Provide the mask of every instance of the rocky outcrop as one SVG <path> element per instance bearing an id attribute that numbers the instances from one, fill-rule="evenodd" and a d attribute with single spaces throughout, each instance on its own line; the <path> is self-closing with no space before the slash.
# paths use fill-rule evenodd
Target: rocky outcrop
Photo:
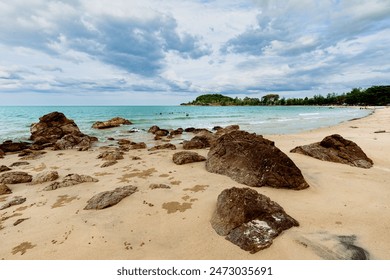
<path id="1" fill-rule="evenodd" d="M 128 196 L 129 196 L 137 191 L 137 187 L 133 186 L 129 185 L 131 186 L 126 186 L 114 189 L 113 191 L 107 191 L 97 194 L 87 201 L 87 205 L 85 206 L 84 210 L 88 210 L 95 209 L 97 210 L 106 208 L 115 205 L 121 201 L 123 199 Z"/>
<path id="2" fill-rule="evenodd" d="M 11 194 L 12 192 L 6 184 L 0 183 L 0 195 Z"/>
<path id="3" fill-rule="evenodd" d="M 80 132 L 78 127 L 74 121 L 66 118 L 65 114 L 58 112 L 53 112 L 39 118 L 39 122 L 32 125 L 30 129 L 31 133 L 30 139 L 34 141 L 34 145 L 43 146 L 47 146 L 51 145 L 56 149 L 62 150 L 67 149 L 71 149 L 75 148 L 81 150 L 85 150 L 89 148 L 94 141 L 97 141 L 97 138 L 88 136 Z"/>
<path id="4" fill-rule="evenodd" d="M 3 172 L 11 170 L 12 169 L 4 165 L 1 165 L 0 168 L 0 173 Z"/>
<path id="5" fill-rule="evenodd" d="M 183 151 L 182 152 L 178 152 L 173 155 L 172 159 L 175 164 L 179 165 L 186 164 L 190 163 L 197 162 L 205 161 L 207 159 L 195 152 Z"/>
<path id="6" fill-rule="evenodd" d="M 272 245 L 273 239 L 277 237 L 281 232 L 295 226 L 299 226 L 299 223 L 285 212 L 283 208 L 275 202 L 271 201 L 268 197 L 258 193 L 254 190 L 249 188 L 239 188 L 233 187 L 222 191 L 217 200 L 217 205 L 212 217 L 211 222 L 212 227 L 219 235 L 226 236 L 226 239 L 243 249 L 251 253 L 255 253 Z"/>
<path id="7" fill-rule="evenodd" d="M 26 200 L 26 198 L 20 197 L 18 196 L 14 198 L 10 201 L 4 204 L 0 207 L 0 210 L 3 210 L 10 207 L 15 205 L 19 205 L 25 202 Z"/>
<path id="8" fill-rule="evenodd" d="M 126 119 L 120 117 L 116 117 L 106 121 L 99 121 L 95 122 L 92 126 L 92 128 L 99 129 L 106 129 L 116 127 L 118 127 L 122 125 L 131 125 L 132 123 L 132 122 Z"/>
<path id="9" fill-rule="evenodd" d="M 79 184 L 86 182 L 98 182 L 98 179 L 96 179 L 90 176 L 86 175 L 73 174 L 69 174 L 64 177 L 63 181 L 59 182 L 55 182 L 51 184 L 42 190 L 48 191 L 57 189 L 60 188 L 67 187 Z"/>
<path id="10" fill-rule="evenodd" d="M 238 130 L 240 129 L 239 125 L 229 125 L 231 126 L 226 126 L 228 127 L 218 129 L 216 133 L 217 136 L 220 136 L 227 133 Z"/>
<path id="11" fill-rule="evenodd" d="M 289 157 L 276 147 L 272 141 L 266 139 L 261 136 L 243 131 L 233 131 L 218 138 L 213 146 L 211 147 L 206 160 L 206 169 L 210 172 L 226 175 L 238 182 L 253 187 L 261 187 L 265 186 L 277 188 L 283 188 L 299 190 L 309 187 L 300 170 Z"/>
<path id="12" fill-rule="evenodd" d="M 0 175 L 0 183 L 9 184 L 27 183 L 32 181 L 32 176 L 25 172 L 17 171 L 9 171 L 11 172 L 7 172 Z"/>
<path id="13" fill-rule="evenodd" d="M 176 150 L 176 146 L 172 144 L 168 143 L 167 144 L 157 145 L 149 149 L 148 150 L 148 151 L 152 151 L 164 149 Z"/>
<path id="14" fill-rule="evenodd" d="M 353 166 L 363 168 L 369 168 L 373 166 L 373 162 L 363 151 L 355 142 L 348 140 L 337 134 L 336 134 L 325 137 L 321 142 L 319 142 L 303 146 L 299 146 L 291 150 L 292 153 L 297 153 L 309 156 L 325 161 L 347 164 Z"/>
<path id="15" fill-rule="evenodd" d="M 40 184 L 57 180 L 59 177 L 59 176 L 57 171 L 45 171 L 40 173 L 35 176 L 34 177 L 31 183 L 31 184 L 35 185 L 36 184 Z"/>

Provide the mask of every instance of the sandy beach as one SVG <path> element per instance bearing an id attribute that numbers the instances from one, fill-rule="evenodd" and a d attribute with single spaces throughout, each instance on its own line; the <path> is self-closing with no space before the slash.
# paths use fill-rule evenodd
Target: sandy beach
<path id="1" fill-rule="evenodd" d="M 380 108 L 368 117 L 342 123 L 336 126 L 318 129 L 297 134 L 281 135 L 264 135 L 292 159 L 299 168 L 310 187 L 299 191 L 263 187 L 254 189 L 280 204 L 288 214 L 298 221 L 301 225 L 285 231 L 273 241 L 272 246 L 254 254 L 244 251 L 217 234 L 209 224 L 218 196 L 224 189 L 232 187 L 248 187 L 234 181 L 226 176 L 206 172 L 204 162 L 179 165 L 173 164 L 172 155 L 182 149 L 182 145 L 177 145 L 177 150 L 164 150 L 150 151 L 146 149 L 132 150 L 124 153 L 124 158 L 114 165 L 101 169 L 103 161 L 96 157 L 107 148 L 97 147 L 87 151 L 66 150 L 48 151 L 39 158 L 31 160 L 22 160 L 15 154 L 9 154 L 0 160 L 0 165 L 10 166 L 16 162 L 25 161 L 30 164 L 13 167 L 13 171 L 24 171 L 33 176 L 43 171 L 57 171 L 60 180 L 70 173 L 88 175 L 99 180 L 50 191 L 43 190 L 50 182 L 33 185 L 26 183 L 8 185 L 13 194 L 0 195 L 0 206 L 17 196 L 26 197 L 25 203 L 0 210 L 0 259 L 174 259 L 266 259 L 299 260 L 331 258 L 337 256 L 336 236 L 348 236 L 354 238 L 354 244 L 367 251 L 371 259 L 390 259 L 390 188 L 390 108 Z M 338 134 L 357 143 L 374 163 L 372 168 L 364 169 L 342 164 L 322 161 L 301 154 L 289 153 L 294 147 L 320 141 L 330 134 Z M 139 190 L 112 207 L 100 210 L 83 210 L 87 202 L 95 194 L 127 185 L 136 186 Z M 150 184 L 165 184 L 171 188 L 150 189 Z M 208 149 L 198 149 L 197 153 L 207 157 Z M 19 223 L 13 224 L 20 219 L 26 219 Z"/>

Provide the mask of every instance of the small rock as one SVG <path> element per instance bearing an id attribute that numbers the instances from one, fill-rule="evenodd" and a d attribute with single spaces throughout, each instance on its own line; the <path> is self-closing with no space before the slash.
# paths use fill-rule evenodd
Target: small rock
<path id="1" fill-rule="evenodd" d="M 116 160 L 110 160 L 108 161 L 107 161 L 100 166 L 102 168 L 108 167 L 116 164 L 117 163 L 119 162 Z"/>
<path id="2" fill-rule="evenodd" d="M 31 144 L 26 142 L 14 142 L 10 140 L 6 140 L 8 141 L 4 141 L 1 145 L 0 143 L 0 150 L 3 151 L 3 155 L 7 152 L 18 152 L 28 148 Z"/>
<path id="3" fill-rule="evenodd" d="M 115 151 L 105 151 L 100 154 L 99 154 L 97 158 L 100 159 L 104 160 L 111 161 L 119 160 L 124 158 L 123 156 L 123 152 L 122 152 L 118 150 L 113 150 Z"/>
<path id="4" fill-rule="evenodd" d="M 11 188 L 10 190 L 6 184 L 0 183 L 0 195 L 10 194 L 12 193 Z"/>
<path id="5" fill-rule="evenodd" d="M 0 183 L 9 184 L 27 183 L 32 181 L 32 176 L 25 172 L 17 171 L 9 171 L 11 172 L 7 172 L 0 175 Z"/>
<path id="6" fill-rule="evenodd" d="M 97 210 L 106 208 L 115 205 L 121 201 L 124 198 L 136 192 L 137 191 L 137 187 L 133 186 L 129 185 L 131 186 L 128 186 L 117 188 L 112 191 L 106 191 L 98 194 L 89 199 L 86 206 L 83 210 L 88 210 L 95 209 Z"/>
<path id="7" fill-rule="evenodd" d="M 15 167 L 28 165 L 31 163 L 22 161 L 20 162 L 15 162 L 10 165 L 10 167 Z"/>
<path id="8" fill-rule="evenodd" d="M 28 218 L 23 218 L 16 220 L 13 224 L 13 226 L 17 226 L 18 225 L 26 220 L 30 219 Z"/>
<path id="9" fill-rule="evenodd" d="M 45 171 L 36 175 L 33 179 L 31 183 L 31 184 L 35 185 L 36 184 L 41 184 L 47 182 L 53 181 L 59 178 L 58 172 L 56 171 Z"/>
<path id="10" fill-rule="evenodd" d="M 7 203 L 3 204 L 4 205 L 0 207 L 0 210 L 3 210 L 12 206 L 21 204 L 25 202 L 26 200 L 26 198 L 18 197 L 16 197 Z"/>
<path id="11" fill-rule="evenodd" d="M 156 125 L 153 125 L 153 126 L 149 128 L 148 132 L 153 134 L 157 133 L 155 132 L 161 129 Z"/>
<path id="12" fill-rule="evenodd" d="M 57 189 L 60 188 L 67 187 L 79 184 L 86 182 L 98 182 L 98 179 L 96 179 L 90 176 L 86 175 L 73 174 L 69 174 L 65 176 L 62 182 L 55 182 L 51 184 L 42 190 L 48 191 Z"/>
<path id="13" fill-rule="evenodd" d="M 153 151 L 157 150 L 166 149 L 175 150 L 176 148 L 176 146 L 172 144 L 168 143 L 167 144 L 159 145 L 153 147 L 147 150 L 149 151 Z"/>
<path id="14" fill-rule="evenodd" d="M 205 161 L 207 159 L 195 152 L 183 151 L 182 152 L 178 152 L 174 154 L 172 159 L 175 164 L 179 165 L 186 164 L 190 163 L 197 162 Z"/>
<path id="15" fill-rule="evenodd" d="M 3 172 L 11 170 L 12 169 L 4 165 L 1 165 L 0 168 L 0 172 Z"/>
<path id="16" fill-rule="evenodd" d="M 152 189 L 170 189 L 171 187 L 165 184 L 150 184 L 149 188 Z"/>

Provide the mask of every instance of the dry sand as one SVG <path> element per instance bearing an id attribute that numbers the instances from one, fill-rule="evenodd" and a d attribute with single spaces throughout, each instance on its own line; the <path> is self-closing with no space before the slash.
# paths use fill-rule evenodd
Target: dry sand
<path id="1" fill-rule="evenodd" d="M 61 178 L 70 173 L 85 174 L 100 180 L 96 183 L 86 183 L 50 191 L 42 191 L 49 183 L 34 185 L 23 184 L 9 185 L 14 193 L 0 196 L 0 206 L 16 196 L 27 197 L 27 202 L 0 211 L 0 259 L 299 259 L 317 259 L 334 257 L 335 242 L 333 237 L 343 235 L 356 236 L 355 245 L 360 246 L 370 253 L 370 259 L 390 259 L 390 144 L 390 108 L 376 110 L 374 114 L 366 118 L 343 123 L 334 127 L 324 128 L 293 135 L 264 135 L 275 142 L 276 146 L 289 155 L 301 170 L 311 188 L 299 191 L 275 189 L 265 187 L 255 189 L 281 205 L 289 214 L 300 222 L 300 226 L 283 232 L 268 249 L 252 254 L 242 250 L 215 233 L 209 222 L 216 203 L 217 196 L 223 189 L 235 186 L 246 187 L 225 176 L 209 173 L 205 169 L 204 162 L 177 166 L 172 161 L 172 154 L 182 149 L 180 144 L 177 151 L 165 150 L 158 151 L 136 150 L 126 152 L 123 159 L 113 166 L 101 168 L 102 160 L 96 158 L 102 149 L 83 152 L 73 151 L 49 151 L 39 159 L 29 160 L 30 164 L 13 168 L 34 175 L 42 171 L 57 170 Z M 374 162 L 372 169 L 364 169 L 322 161 L 302 155 L 288 152 L 296 146 L 320 141 L 326 136 L 335 133 L 356 142 Z M 83 210 L 88 199 L 100 192 L 114 189 L 126 185 L 136 185 L 139 191 L 128 197 L 115 206 L 101 210 Z M 0 165 L 8 165 L 20 161 L 16 154 L 0 159 Z M 171 189 L 149 189 L 152 183 L 169 185 Z M 200 154 L 206 156 L 209 150 L 196 150 Z M 27 219 L 17 224 L 13 224 L 19 219 Z M 383 129 L 386 133 L 373 133 Z M 134 155 L 142 158 L 133 161 Z"/>

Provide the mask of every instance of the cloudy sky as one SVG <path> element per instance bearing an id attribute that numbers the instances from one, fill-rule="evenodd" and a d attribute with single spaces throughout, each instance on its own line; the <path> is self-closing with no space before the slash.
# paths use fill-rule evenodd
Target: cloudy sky
<path id="1" fill-rule="evenodd" d="M 10 1 L 0 0 L 0 105 L 138 105 L 177 104 L 191 100 L 200 94 L 216 92 L 232 96 L 246 96 L 259 97 L 272 92 L 287 97 L 299 97 L 332 92 L 341 93 L 356 87 L 390 84 L 390 0 L 167 0 L 163 1 L 149 0 L 136 1 L 126 0 L 16 0 Z"/>

